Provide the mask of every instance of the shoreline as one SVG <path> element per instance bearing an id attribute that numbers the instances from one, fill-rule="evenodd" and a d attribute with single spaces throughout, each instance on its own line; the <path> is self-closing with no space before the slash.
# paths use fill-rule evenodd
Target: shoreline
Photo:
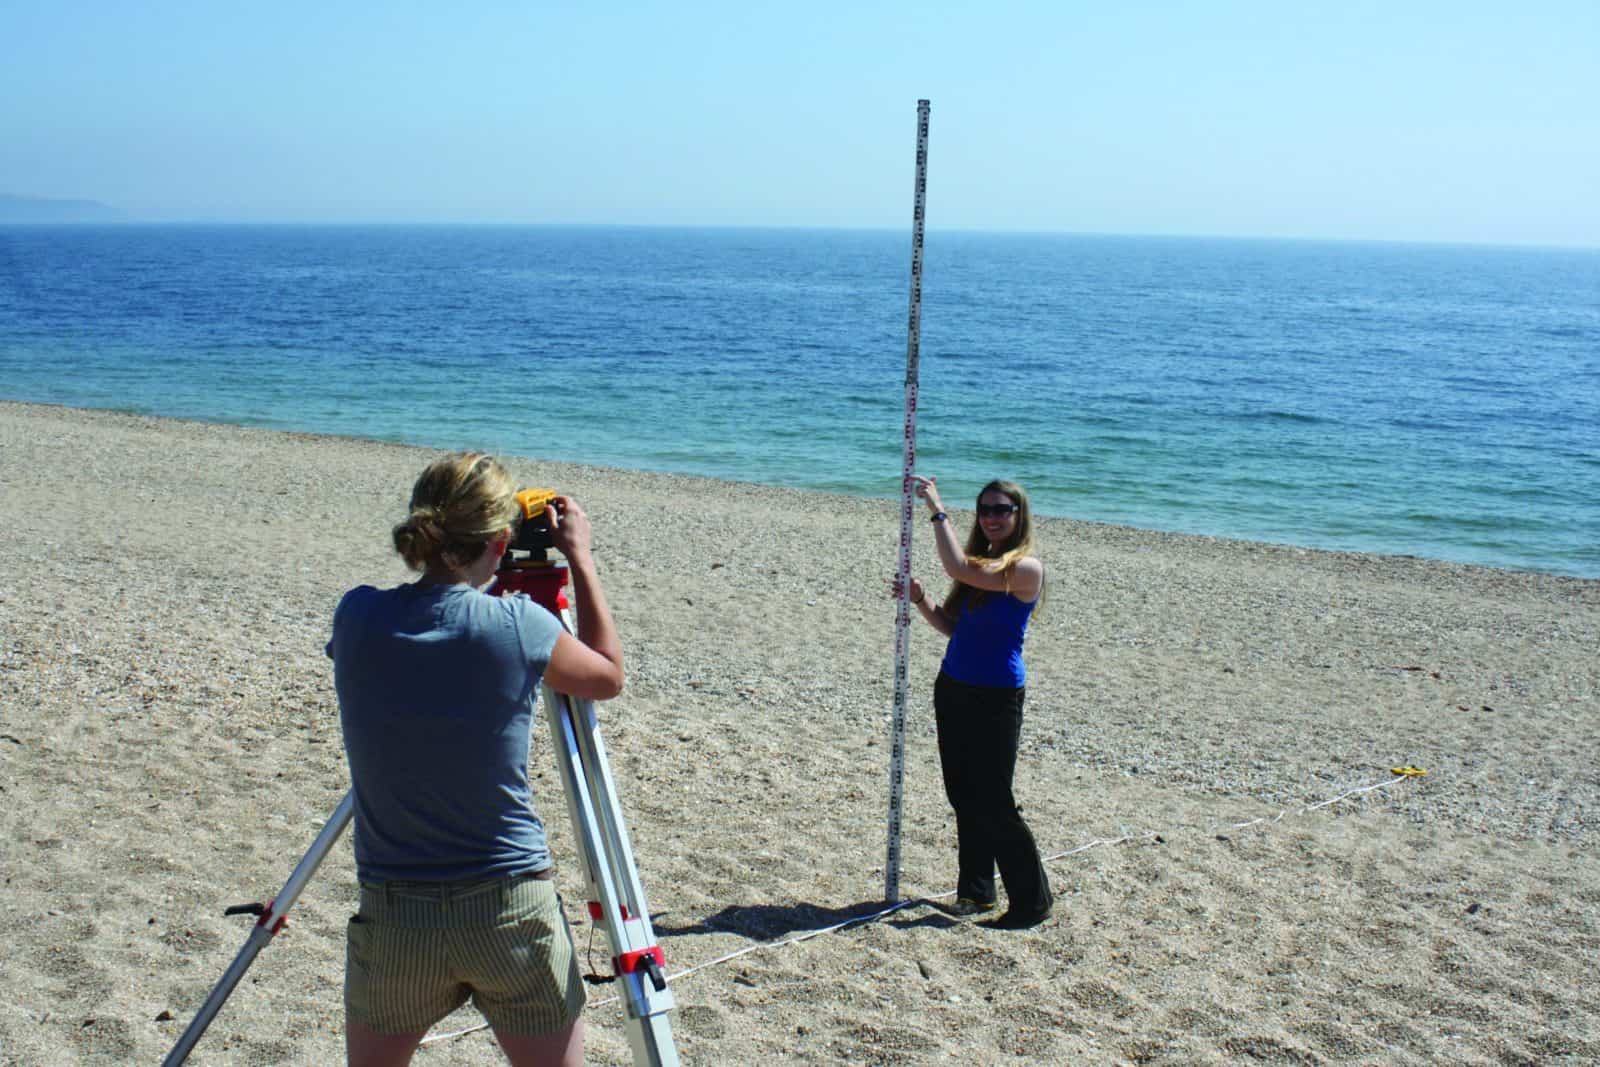
<path id="1" fill-rule="evenodd" d="M 1455 567 L 1566 581 L 1600 583 L 1600 575 L 1593 577 L 1549 570 L 1466 562 L 1414 554 L 1317 547 L 1288 542 L 1265 541 L 1214 534 L 1165 530 L 1035 511 L 1037 520 L 1066 524 L 1083 532 L 1104 531 L 1104 541 L 1115 542 L 1119 536 L 1129 539 L 1176 538 L 1234 546 L 1243 551 L 1272 550 L 1362 559 L 1375 559 L 1397 564 L 1409 562 L 1430 566 Z M 33 408 L 66 413 L 233 428 L 248 431 L 346 443 L 412 449 L 422 453 L 445 453 L 458 449 L 337 433 L 240 424 L 228 421 L 160 415 L 115 408 L 88 407 L 0 398 L 0 415 L 8 408 Z M 503 458 L 523 464 L 594 472 L 620 478 L 634 475 L 699 481 L 728 487 L 800 493 L 835 500 L 894 505 L 897 522 L 900 498 L 849 493 L 647 468 L 620 467 L 554 458 L 495 452 Z M 969 513 L 970 507 L 957 508 L 961 514 Z"/>
<path id="2" fill-rule="evenodd" d="M 599 713 L 656 930 L 672 975 L 748 948 L 753 953 L 675 980 L 672 1027 L 685 1062 L 1298 1063 L 1589 1062 L 1600 1057 L 1600 1013 L 1587 991 L 1600 938 L 1600 581 L 1420 560 L 1257 544 L 1057 519 L 1040 520 L 1051 598 L 1028 636 L 1029 695 L 1015 790 L 1050 864 L 1057 916 L 1038 929 L 1011 934 L 952 919 L 936 903 L 953 885 L 954 847 L 927 704 L 942 645 L 925 626 L 911 632 L 902 887 L 917 902 L 884 919 L 779 948 L 780 941 L 881 906 L 894 610 L 885 590 L 898 539 L 898 502 L 507 457 L 514 476 L 574 494 L 594 519 L 597 560 L 627 653 L 627 690 Z M 385 539 L 416 473 L 438 450 L 393 443 L 0 401 L 0 708 L 0 797 L 6 805 L 0 972 L 0 1062 L 114 1064 L 160 1060 L 249 934 L 223 907 L 274 894 L 348 785 L 324 644 L 336 598 L 351 585 L 407 580 Z M 342 840 L 198 1047 L 205 1063 L 332 1063 L 341 1056 L 343 929 L 356 895 L 348 842 Z M 555 772 L 540 729 L 530 767 L 580 951 L 598 968 Z M 630 1062 L 619 1007 L 594 985 L 587 1016 L 590 1063 Z M 499 1053 L 482 1033 L 428 1046 L 418 1063 L 496 1064 Z M 1409 764 L 1430 772 L 1315 808 Z M 915 573 L 933 578 L 932 544 L 916 539 Z M 474 1025 L 469 1008 L 438 1029 Z"/>

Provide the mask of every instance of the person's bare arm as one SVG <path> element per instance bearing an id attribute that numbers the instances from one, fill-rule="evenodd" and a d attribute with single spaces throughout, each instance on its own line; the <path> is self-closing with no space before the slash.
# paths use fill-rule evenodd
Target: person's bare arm
<path id="1" fill-rule="evenodd" d="M 1042 587 L 1043 567 L 1039 560 L 1029 556 L 1020 560 L 1007 572 L 995 564 L 969 559 L 960 543 L 952 522 L 947 515 L 933 523 L 935 543 L 942 567 L 953 580 L 978 589 L 1008 593 L 1025 602 L 1031 602 L 1037 598 Z M 932 516 L 944 515 L 944 509 L 933 478 L 912 475 L 916 493 L 925 500 Z"/>
<path id="2" fill-rule="evenodd" d="M 929 625 L 947 637 L 952 635 L 954 630 L 954 622 L 946 616 L 941 605 L 934 602 L 927 594 L 926 589 L 919 580 L 914 577 L 910 579 L 910 590 L 909 601 Z M 891 581 L 891 592 L 898 598 L 898 580 Z"/>
<path id="3" fill-rule="evenodd" d="M 558 638 L 545 671 L 545 680 L 555 691 L 579 698 L 601 700 L 613 698 L 622 691 L 624 682 L 623 648 L 598 577 L 591 547 L 591 530 L 587 516 L 570 497 L 558 496 L 551 503 L 552 544 L 567 558 L 578 622 L 577 637 L 564 633 Z"/>

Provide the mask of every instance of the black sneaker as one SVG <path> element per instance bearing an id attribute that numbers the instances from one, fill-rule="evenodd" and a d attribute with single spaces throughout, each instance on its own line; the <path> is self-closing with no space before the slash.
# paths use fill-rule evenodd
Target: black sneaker
<path id="1" fill-rule="evenodd" d="M 948 908 L 950 913 L 961 917 L 967 917 L 987 913 L 995 910 L 997 906 L 996 901 L 980 901 L 972 898 L 958 897 L 955 903 Z"/>
<path id="2" fill-rule="evenodd" d="M 981 924 L 994 929 L 1007 930 L 1020 930 L 1036 927 L 1051 917 L 1052 909 L 1047 907 L 1039 911 L 1019 911 L 1011 908 L 998 917 Z"/>

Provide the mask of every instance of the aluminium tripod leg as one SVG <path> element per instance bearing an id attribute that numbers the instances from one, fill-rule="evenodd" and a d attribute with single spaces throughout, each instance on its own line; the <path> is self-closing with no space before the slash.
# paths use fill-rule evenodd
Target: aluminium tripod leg
<path id="1" fill-rule="evenodd" d="M 542 694 L 578 849 L 588 881 L 590 919 L 604 925 L 613 953 L 613 961 L 626 1006 L 628 1039 L 637 1065 L 677 1065 L 678 1059 L 667 1014 L 675 1003 L 666 981 L 664 958 L 655 938 L 591 700 L 577 700 L 554 692 L 546 685 Z"/>
<path id="2" fill-rule="evenodd" d="M 350 821 L 353 813 L 353 794 L 347 792 L 325 824 L 310 848 L 297 865 L 276 897 L 266 905 L 252 905 L 229 909 L 229 913 L 261 911 L 260 918 L 246 942 L 163 1063 L 163 1067 L 176 1067 L 184 1062 L 257 955 L 284 925 L 287 914 L 316 870 Z"/>

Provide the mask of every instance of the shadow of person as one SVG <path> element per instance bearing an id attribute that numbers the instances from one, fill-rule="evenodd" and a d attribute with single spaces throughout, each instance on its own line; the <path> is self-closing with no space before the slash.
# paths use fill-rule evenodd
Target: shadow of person
<path id="1" fill-rule="evenodd" d="M 831 928 L 845 928 L 874 919 L 892 907 L 881 901 L 866 901 L 842 907 L 827 907 L 804 902 L 791 905 L 731 905 L 691 925 L 677 926 L 657 921 L 653 928 L 660 937 L 729 933 L 760 941 L 774 941 L 793 934 Z M 902 902 L 902 909 L 918 902 Z M 921 925 L 926 919 L 919 919 L 914 925 Z"/>

